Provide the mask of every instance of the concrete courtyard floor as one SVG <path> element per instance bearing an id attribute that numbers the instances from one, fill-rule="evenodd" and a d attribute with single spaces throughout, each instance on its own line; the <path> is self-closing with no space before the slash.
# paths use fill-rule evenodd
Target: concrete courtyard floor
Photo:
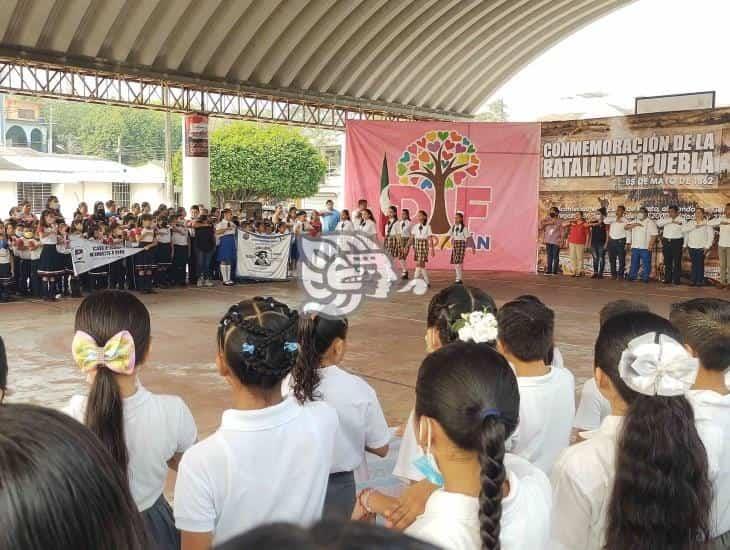
<path id="1" fill-rule="evenodd" d="M 160 291 L 157 295 L 142 296 L 152 315 L 152 346 L 148 360 L 139 370 L 142 381 L 153 392 L 180 394 L 189 405 L 196 419 L 201 437 L 217 428 L 221 413 L 229 404 L 227 386 L 215 371 L 215 334 L 218 321 L 229 305 L 246 297 L 271 295 L 295 307 L 302 302 L 303 294 L 295 282 L 286 283 L 254 284 L 206 289 L 191 288 Z M 471 272 L 466 282 L 490 293 L 500 305 L 515 296 L 528 293 L 537 295 L 556 311 L 556 341 L 576 378 L 577 392 L 592 372 L 592 349 L 598 326 L 598 311 L 609 300 L 625 298 L 647 302 L 653 311 L 666 316 L 672 302 L 700 295 L 728 297 L 729 293 L 710 288 L 702 289 L 635 283 L 491 272 Z M 424 355 L 425 314 L 430 297 L 452 280 L 450 271 L 432 274 L 433 287 L 426 295 L 394 294 L 390 300 L 369 300 L 350 319 L 350 335 L 344 367 L 363 377 L 376 389 L 389 422 L 392 426 L 405 420 L 414 400 L 413 390 L 419 364 Z M 0 335 L 5 340 L 10 368 L 9 383 L 13 391 L 10 402 L 28 402 L 53 407 L 63 407 L 74 393 L 85 392 L 84 378 L 72 364 L 69 348 L 73 333 L 73 319 L 79 300 L 66 299 L 52 304 L 35 301 L 21 301 L 0 305 Z"/>

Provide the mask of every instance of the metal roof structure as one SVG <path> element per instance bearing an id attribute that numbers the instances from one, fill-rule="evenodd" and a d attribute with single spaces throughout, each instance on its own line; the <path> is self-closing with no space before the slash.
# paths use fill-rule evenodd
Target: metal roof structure
<path id="1" fill-rule="evenodd" d="M 182 110 L 195 110 L 224 116 L 278 120 L 316 126 L 340 127 L 346 118 L 409 118 L 470 119 L 491 94 L 530 61 L 569 34 L 633 0 L 0 0 L 0 89 L 14 92 Z"/>

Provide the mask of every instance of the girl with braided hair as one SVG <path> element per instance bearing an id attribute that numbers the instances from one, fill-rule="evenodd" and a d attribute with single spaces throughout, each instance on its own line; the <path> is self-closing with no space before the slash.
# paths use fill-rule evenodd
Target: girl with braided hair
<path id="1" fill-rule="evenodd" d="M 294 366 L 298 354 L 297 333 L 298 313 L 272 298 L 256 297 L 231 306 L 218 326 L 216 363 L 218 372 L 231 387 L 232 407 L 224 411 L 220 428 L 215 433 L 186 452 L 180 464 L 175 491 L 175 521 L 182 534 L 182 546 L 187 550 L 206 550 L 260 524 L 274 522 L 292 522 L 307 526 L 321 517 L 332 460 L 335 436 L 338 424 L 337 413 L 324 402 L 314 402 L 301 406 L 294 397 L 282 397 L 281 383 Z"/>
<path id="2" fill-rule="evenodd" d="M 420 367 L 416 387 L 416 421 L 419 444 L 424 449 L 428 467 L 442 478 L 442 486 L 429 496 L 424 511 L 405 532 L 410 535 L 449 550 L 528 550 L 548 548 L 551 502 L 551 488 L 547 476 L 523 458 L 505 453 L 505 442 L 515 429 L 519 420 L 520 396 L 516 378 L 507 361 L 489 345 L 483 343 L 459 342 L 444 347 L 427 356 Z M 389 508 L 389 498 L 374 491 L 361 493 L 360 502 L 364 509 L 375 512 Z"/>
<path id="3" fill-rule="evenodd" d="M 346 318 L 331 319 L 316 315 L 300 318 L 299 325 L 299 354 L 289 382 L 282 385 L 283 392 L 292 391 L 299 402 L 303 403 L 320 400 L 332 406 L 337 412 L 339 420 L 339 429 L 335 443 L 334 457 L 329 479 L 324 508 L 324 517 L 350 519 L 356 500 L 355 472 L 364 464 L 366 450 L 382 458 L 387 455 L 391 434 L 375 391 L 366 381 L 340 368 L 345 354 L 349 324 Z"/>

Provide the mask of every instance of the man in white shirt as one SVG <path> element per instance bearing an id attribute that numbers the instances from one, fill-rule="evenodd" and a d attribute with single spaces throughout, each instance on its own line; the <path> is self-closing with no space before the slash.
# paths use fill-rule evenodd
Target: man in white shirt
<path id="1" fill-rule="evenodd" d="M 705 286 L 705 258 L 709 252 L 714 242 L 714 231 L 708 222 L 705 216 L 705 212 L 703 208 L 697 207 L 695 213 L 695 220 L 687 223 L 684 229 L 685 237 L 684 246 L 688 248 L 691 261 L 691 286 Z"/>
<path id="2" fill-rule="evenodd" d="M 625 207 L 621 205 L 617 207 L 615 215 L 605 219 L 604 222 L 610 225 L 609 231 L 608 250 L 611 274 L 614 279 L 623 279 L 625 275 L 625 265 L 627 236 L 626 225 L 628 221 L 625 217 Z"/>
<path id="3" fill-rule="evenodd" d="M 723 287 L 727 286 L 730 279 L 730 203 L 726 203 L 723 215 L 710 220 L 709 225 L 713 227 L 719 227 L 719 232 L 718 253 L 720 261 L 720 282 Z"/>
<path id="4" fill-rule="evenodd" d="M 683 231 L 685 220 L 679 216 L 679 208 L 674 205 L 669 207 L 668 212 L 668 217 L 662 218 L 656 222 L 658 227 L 663 229 L 662 237 L 664 264 L 665 269 L 663 283 L 679 285 L 680 283 L 684 236 Z"/>
<path id="5" fill-rule="evenodd" d="M 644 283 L 648 283 L 651 270 L 651 261 L 652 253 L 658 234 L 658 229 L 655 223 L 648 216 L 648 209 L 640 207 L 637 221 L 625 225 L 625 229 L 630 231 L 629 240 L 631 247 L 631 263 L 629 275 L 629 280 L 636 281 L 639 274 L 639 267 L 641 263 L 641 279 Z"/>

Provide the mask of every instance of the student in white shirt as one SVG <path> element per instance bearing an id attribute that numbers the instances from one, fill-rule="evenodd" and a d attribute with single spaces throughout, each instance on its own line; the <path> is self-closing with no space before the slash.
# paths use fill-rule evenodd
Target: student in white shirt
<path id="1" fill-rule="evenodd" d="M 709 225 L 713 227 L 719 227 L 719 232 L 718 253 L 720 261 L 720 283 L 724 288 L 730 280 L 730 203 L 726 203 L 724 211 L 724 214 L 709 221 Z"/>
<path id="2" fill-rule="evenodd" d="M 220 271 L 224 286 L 229 286 L 235 285 L 232 279 L 232 268 L 235 262 L 236 256 L 236 243 L 235 241 L 236 227 L 232 220 L 233 215 L 231 209 L 226 208 L 222 212 L 223 219 L 215 225 L 215 233 L 218 240 L 217 256 L 216 258 L 220 265 Z"/>
<path id="3" fill-rule="evenodd" d="M 134 295 L 124 291 L 108 290 L 94 293 L 85 298 L 76 312 L 74 337 L 72 348 L 74 360 L 91 384 L 89 396 L 73 396 L 66 411 L 96 434 L 125 474 L 133 497 L 157 549 L 179 549 L 180 537 L 175 527 L 171 509 L 163 494 L 169 467 L 175 471 L 183 453 L 196 442 L 197 432 L 194 420 L 186 404 L 177 396 L 152 394 L 142 386 L 136 373 L 147 357 L 150 343 L 150 318 L 148 310 Z"/>
<path id="4" fill-rule="evenodd" d="M 364 463 L 366 451 L 381 457 L 387 456 L 390 432 L 375 391 L 360 377 L 353 375 L 338 367 L 344 358 L 347 343 L 348 319 L 330 319 L 318 315 L 301 318 L 299 324 L 299 354 L 291 376 L 281 387 L 286 394 L 291 390 L 299 403 L 322 400 L 337 411 L 339 427 L 335 442 L 334 454 L 324 506 L 324 517 L 350 519 L 355 505 L 356 493 L 354 472 Z"/>
<path id="5" fill-rule="evenodd" d="M 221 427 L 212 435 L 194 446 L 184 455 L 180 465 L 175 491 L 175 521 L 182 534 L 182 546 L 187 550 L 206 550 L 260 524 L 275 522 L 292 522 L 305 526 L 320 518 L 331 468 L 338 419 L 336 411 L 321 401 L 300 406 L 294 397 L 282 397 L 281 382 L 297 361 L 297 312 L 271 298 L 257 297 L 232 306 L 220 322 L 217 335 L 218 349 L 216 360 L 218 372 L 231 387 L 233 407 L 223 413 Z"/>
<path id="6" fill-rule="evenodd" d="M 375 237 L 377 230 L 373 215 L 371 210 L 367 208 L 361 211 L 361 215 L 358 223 L 356 227 L 356 231 L 365 235 Z"/>
<path id="7" fill-rule="evenodd" d="M 658 233 L 658 229 L 656 225 L 648 216 L 648 210 L 643 207 L 639 209 L 638 219 L 634 222 L 625 225 L 625 229 L 630 230 L 629 236 L 629 240 L 631 247 L 631 265 L 628 279 L 631 281 L 636 281 L 639 274 L 639 268 L 641 264 L 641 279 L 644 283 L 648 283 L 651 272 L 651 264 L 652 252 Z"/>
<path id="8" fill-rule="evenodd" d="M 402 274 L 401 278 L 404 280 L 408 280 L 407 261 L 410 250 L 411 234 L 411 225 L 409 209 L 403 208 L 401 210 L 401 215 L 396 227 L 400 238 L 400 257 L 402 264 Z"/>
<path id="9" fill-rule="evenodd" d="M 426 351 L 430 353 L 462 338 L 467 341 L 485 342 L 495 346 L 497 336 L 496 317 L 497 307 L 492 297 L 480 289 L 464 285 L 452 285 L 438 292 L 430 301 L 427 314 L 425 339 Z M 408 418 L 393 473 L 397 477 L 411 484 L 400 496 L 398 506 L 389 511 L 388 520 L 401 530 L 411 524 L 418 515 L 423 513 L 426 500 L 438 486 L 426 477 L 422 469 L 423 453 L 417 441 L 415 430 L 415 412 L 411 411 Z M 481 330 L 477 334 L 465 327 L 458 327 L 465 322 L 464 317 L 470 319 L 472 315 L 488 318 L 493 322 L 492 330 Z"/>
<path id="10" fill-rule="evenodd" d="M 391 205 L 388 209 L 388 218 L 384 230 L 384 248 L 393 260 L 400 268 L 402 273 L 407 272 L 405 260 L 401 259 L 401 242 L 400 223 L 398 219 L 397 207 Z"/>
<path id="11" fill-rule="evenodd" d="M 548 548 L 551 506 L 550 484 L 545 474 L 522 458 L 505 454 L 505 443 L 516 428 L 520 412 L 520 393 L 515 375 L 504 357 L 487 344 L 458 342 L 444 347 L 427 356 L 419 370 L 416 391 L 415 421 L 418 427 L 418 442 L 425 450 L 425 463 L 434 475 L 442 477 L 442 486 L 431 494 L 426 503 L 424 512 L 404 532 L 448 550 L 478 550 L 482 549 L 527 550 Z M 372 491 L 364 491 L 359 500 L 364 510 L 383 514 L 393 504 L 391 498 Z"/>
<path id="12" fill-rule="evenodd" d="M 503 305 L 498 314 L 499 334 L 496 347 L 508 360 L 515 371 L 520 389 L 520 419 L 517 431 L 513 439 L 511 452 L 521 456 L 548 474 L 557 455 L 569 444 L 575 408 L 574 398 L 575 386 L 574 376 L 569 370 L 552 368 L 544 363 L 553 344 L 554 313 L 543 304 L 532 300 L 516 300 Z"/>
<path id="13" fill-rule="evenodd" d="M 730 359 L 730 301 L 714 298 L 699 298 L 671 305 L 670 321 L 681 333 L 688 351 L 699 360 L 699 367 L 694 385 L 685 395 L 694 408 L 697 427 L 707 452 L 713 491 L 713 511 L 709 528 L 714 541 L 710 548 L 730 548 L 730 389 L 728 382 Z"/>
<path id="14" fill-rule="evenodd" d="M 702 546 L 708 539 L 712 493 L 705 450 L 695 425 L 693 409 L 683 394 L 692 386 L 697 369 L 697 363 L 680 344 L 681 336 L 667 320 L 648 312 L 631 312 L 613 317 L 602 326 L 595 347 L 595 375 L 599 389 L 610 402 L 612 414 L 605 419 L 597 431 L 585 434 L 586 440 L 566 449 L 555 463 L 551 478 L 553 489 L 552 548 L 560 550 L 647 549 L 691 550 Z"/>
<path id="15" fill-rule="evenodd" d="M 573 423 L 573 427 L 583 431 L 598 430 L 604 418 L 610 415 L 611 411 L 609 402 L 600 392 L 597 387 L 595 377 L 591 376 L 583 385 L 579 402 Z M 607 303 L 600 311 L 600 325 L 605 324 L 607 320 L 617 315 L 635 311 L 650 312 L 649 307 L 646 303 L 622 299 Z M 580 432 L 578 436 L 582 438 Z"/>
<path id="16" fill-rule="evenodd" d="M 688 222 L 684 228 L 685 237 L 684 246 L 688 248 L 691 261 L 691 286 L 705 286 L 705 257 L 709 252 L 714 242 L 714 231 L 705 216 L 705 212 L 703 208 L 697 207 L 695 213 L 695 220 Z"/>
<path id="17" fill-rule="evenodd" d="M 340 213 L 340 220 L 337 224 L 336 229 L 337 235 L 338 233 L 337 240 L 338 246 L 343 249 L 349 249 L 348 242 L 349 244 L 351 236 L 354 232 L 354 225 L 350 218 L 350 211 L 344 208 Z"/>
<path id="18" fill-rule="evenodd" d="M 420 210 L 417 215 L 417 222 L 411 226 L 411 237 L 410 244 L 414 249 L 414 257 L 416 264 L 416 268 L 414 272 L 414 278 L 422 278 L 429 287 L 430 282 L 426 266 L 428 258 L 429 247 L 432 256 L 435 256 L 435 251 L 434 244 L 431 238 L 432 234 L 427 215 L 425 211 Z"/>
<path id="19" fill-rule="evenodd" d="M 452 246 L 452 251 L 450 263 L 454 265 L 456 276 L 455 283 L 461 283 L 463 276 L 463 264 L 467 241 L 471 235 L 470 231 L 464 224 L 463 212 L 457 212 L 455 216 L 455 222 L 449 231 L 449 235 Z M 471 250 L 475 253 L 474 249 Z"/>
<path id="20" fill-rule="evenodd" d="M 680 216 L 678 206 L 674 205 L 668 207 L 668 216 L 660 219 L 656 222 L 658 227 L 663 229 L 662 235 L 663 255 L 665 272 L 663 283 L 679 285 L 680 283 L 684 236 L 683 231 L 685 223 L 685 219 Z"/>
<path id="21" fill-rule="evenodd" d="M 625 217 L 625 206 L 619 205 L 614 216 L 608 217 L 603 221 L 610 225 L 609 230 L 608 251 L 611 275 L 615 279 L 623 279 L 625 275 L 625 267 L 627 236 L 626 225 L 628 221 Z"/>

